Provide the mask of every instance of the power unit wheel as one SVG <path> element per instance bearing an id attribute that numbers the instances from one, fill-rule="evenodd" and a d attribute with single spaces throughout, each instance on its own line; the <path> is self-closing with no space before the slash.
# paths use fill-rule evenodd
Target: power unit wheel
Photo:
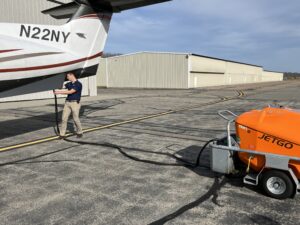
<path id="1" fill-rule="evenodd" d="M 285 173 L 281 171 L 274 170 L 270 170 L 263 174 L 263 176 L 261 182 L 263 188 L 266 193 L 271 197 L 278 199 L 285 199 L 291 197 L 294 193 L 294 186 L 293 182 L 289 176 Z"/>

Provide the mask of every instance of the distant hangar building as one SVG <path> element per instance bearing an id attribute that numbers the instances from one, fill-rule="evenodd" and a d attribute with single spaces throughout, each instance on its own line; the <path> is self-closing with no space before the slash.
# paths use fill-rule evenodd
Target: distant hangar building
<path id="1" fill-rule="evenodd" d="M 281 81 L 283 80 L 283 73 L 266 71 L 260 66 L 205 56 L 201 55 L 186 53 L 145 52 L 136 53 L 101 59 L 100 65 L 97 76 L 97 80 L 98 86 L 110 88 L 158 88 L 183 89 L 225 85 Z"/>

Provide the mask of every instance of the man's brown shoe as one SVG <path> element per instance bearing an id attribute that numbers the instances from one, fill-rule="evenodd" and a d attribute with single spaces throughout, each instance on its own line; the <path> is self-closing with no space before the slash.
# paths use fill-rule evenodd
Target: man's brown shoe
<path id="1" fill-rule="evenodd" d="M 63 136 L 59 135 L 59 139 L 61 140 L 65 140 L 66 138 L 66 136 Z"/>

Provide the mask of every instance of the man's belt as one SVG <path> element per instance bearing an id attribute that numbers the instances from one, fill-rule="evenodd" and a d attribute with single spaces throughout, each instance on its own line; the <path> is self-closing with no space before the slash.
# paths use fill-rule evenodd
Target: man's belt
<path id="1" fill-rule="evenodd" d="M 75 102 L 80 103 L 80 100 L 66 100 L 66 102 Z"/>

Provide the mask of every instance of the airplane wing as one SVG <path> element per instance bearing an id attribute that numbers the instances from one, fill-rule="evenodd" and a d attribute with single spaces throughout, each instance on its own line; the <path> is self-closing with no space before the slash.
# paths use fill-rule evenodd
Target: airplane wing
<path id="1" fill-rule="evenodd" d="M 108 11 L 116 13 L 118 13 L 122 11 L 145 6 L 161 3 L 169 1 L 173 1 L 171 0 L 73 0 L 73 2 L 65 4 L 62 4 L 56 7 L 49 9 L 43 11 L 42 13 L 47 14 L 57 19 L 63 19 L 70 18 L 77 10 L 80 4 L 88 4 L 90 5 L 98 11 Z M 48 1 L 52 1 L 54 0 L 50 0 Z"/>
<path id="2" fill-rule="evenodd" d="M 119 12 L 130 9 L 146 6 L 161 3 L 166 2 L 172 0 L 90 0 L 90 2 L 91 4 L 96 6 L 97 7 L 104 7 L 113 11 L 114 12 Z"/>

